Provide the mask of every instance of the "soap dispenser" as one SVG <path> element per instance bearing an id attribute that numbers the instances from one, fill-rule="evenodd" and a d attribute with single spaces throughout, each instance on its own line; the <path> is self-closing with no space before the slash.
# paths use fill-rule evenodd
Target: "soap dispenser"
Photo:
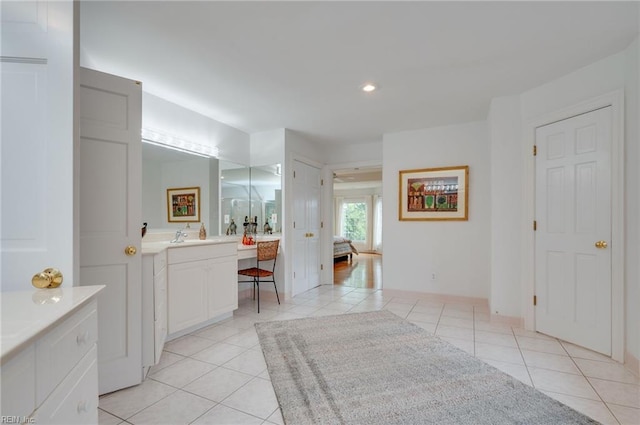
<path id="1" fill-rule="evenodd" d="M 201 240 L 205 240 L 207 236 L 206 235 L 206 230 L 203 222 L 199 231 L 199 239 Z"/>

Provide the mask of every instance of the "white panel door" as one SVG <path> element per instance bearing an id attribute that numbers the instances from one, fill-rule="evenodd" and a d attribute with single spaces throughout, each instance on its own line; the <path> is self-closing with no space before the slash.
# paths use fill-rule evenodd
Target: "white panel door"
<path id="1" fill-rule="evenodd" d="M 99 345 L 99 392 L 103 394 L 140 383 L 142 363 L 141 326 L 142 321 L 141 290 L 141 142 L 141 86 L 134 81 L 88 69 L 80 69 L 80 162 L 79 189 L 80 211 L 80 285 L 106 285 L 105 289 L 98 295 Z M 139 251 L 130 256 L 124 251 L 129 246 Z"/>
<path id="2" fill-rule="evenodd" d="M 320 248 L 319 244 L 320 216 L 320 170 L 314 167 L 299 161 L 294 161 L 293 197 L 294 219 L 294 248 L 292 256 L 294 276 L 293 283 L 293 296 L 320 285 Z"/>
<path id="3" fill-rule="evenodd" d="M 49 2 L 45 1 L 23 2 L 2 1 L 1 6 L 1 55 L 0 61 L 1 79 L 1 131 L 0 160 L 1 182 L 1 236 L 0 282 L 2 291 L 32 289 L 30 277 L 48 267 L 55 267 L 62 271 L 65 285 L 73 285 L 73 237 L 74 233 L 73 188 L 73 39 L 73 1 Z"/>
<path id="4" fill-rule="evenodd" d="M 536 330 L 611 356 L 611 254 L 607 246 L 611 241 L 611 178 L 610 159 L 611 133 L 611 108 L 608 107 L 538 128 L 536 132 L 536 212 L 537 230 L 535 234 L 536 252 Z"/>

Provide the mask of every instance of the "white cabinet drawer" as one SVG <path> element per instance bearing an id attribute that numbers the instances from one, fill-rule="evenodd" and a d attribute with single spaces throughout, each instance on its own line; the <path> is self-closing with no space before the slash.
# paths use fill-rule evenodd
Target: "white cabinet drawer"
<path id="1" fill-rule="evenodd" d="M 221 244 L 215 244 L 195 246 L 189 246 L 171 247 L 168 251 L 168 263 L 173 264 L 194 261 L 226 256 L 237 255 L 237 243 L 223 243 Z"/>
<path id="2" fill-rule="evenodd" d="M 37 375 L 36 400 L 38 405 L 42 403 L 56 386 L 87 353 L 96 344 L 98 331 L 97 314 L 97 301 L 94 299 L 68 319 L 39 340 L 36 344 L 36 371 Z"/>
<path id="3" fill-rule="evenodd" d="M 34 415 L 35 423 L 50 424 L 98 424 L 98 379 L 97 348 L 95 344 L 80 362 L 60 384 L 51 395 L 38 409 Z"/>
<path id="4" fill-rule="evenodd" d="M 1 366 L 1 413 L 2 417 L 13 416 L 22 417 L 26 417 L 30 415 L 36 407 L 35 398 L 36 377 L 35 372 L 35 345 L 33 344 Z"/>

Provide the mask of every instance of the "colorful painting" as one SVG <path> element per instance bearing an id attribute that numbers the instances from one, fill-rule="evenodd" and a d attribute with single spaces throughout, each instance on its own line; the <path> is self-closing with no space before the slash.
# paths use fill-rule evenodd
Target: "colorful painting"
<path id="1" fill-rule="evenodd" d="M 468 166 L 449 167 L 400 171 L 399 180 L 399 220 L 468 220 Z"/>
<path id="2" fill-rule="evenodd" d="M 192 187 L 190 188 L 175 188 L 167 189 L 168 213 L 168 222 L 200 222 L 200 187 Z"/>

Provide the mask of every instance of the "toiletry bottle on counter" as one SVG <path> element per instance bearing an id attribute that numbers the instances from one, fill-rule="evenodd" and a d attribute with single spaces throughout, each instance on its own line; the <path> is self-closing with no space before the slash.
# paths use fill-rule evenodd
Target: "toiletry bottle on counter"
<path id="1" fill-rule="evenodd" d="M 201 240 L 205 240 L 207 236 L 206 235 L 206 230 L 203 222 L 199 231 L 199 239 Z"/>

